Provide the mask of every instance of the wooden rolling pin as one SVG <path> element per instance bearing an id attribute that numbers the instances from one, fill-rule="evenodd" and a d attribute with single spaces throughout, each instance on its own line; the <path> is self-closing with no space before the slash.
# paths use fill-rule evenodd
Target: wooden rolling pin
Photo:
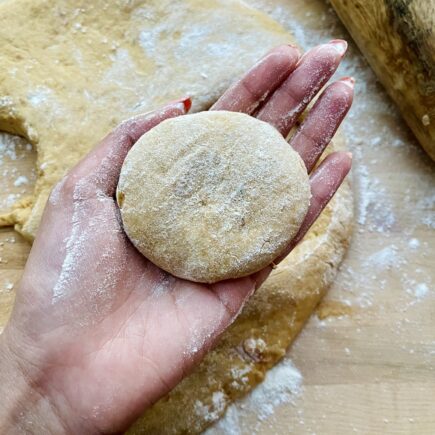
<path id="1" fill-rule="evenodd" d="M 391 97 L 399 107 L 404 118 L 427 153 L 435 161 L 435 0 L 330 0 L 332 5 Z"/>

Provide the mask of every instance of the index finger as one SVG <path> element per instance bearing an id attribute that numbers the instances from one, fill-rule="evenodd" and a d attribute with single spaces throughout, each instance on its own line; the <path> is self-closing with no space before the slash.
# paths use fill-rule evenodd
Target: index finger
<path id="1" fill-rule="evenodd" d="M 225 110 L 252 114 L 262 101 L 264 101 L 287 77 L 295 68 L 300 57 L 300 53 L 297 47 L 289 45 L 282 45 L 273 49 L 250 69 L 243 77 L 229 88 L 211 108 L 210 110 Z"/>

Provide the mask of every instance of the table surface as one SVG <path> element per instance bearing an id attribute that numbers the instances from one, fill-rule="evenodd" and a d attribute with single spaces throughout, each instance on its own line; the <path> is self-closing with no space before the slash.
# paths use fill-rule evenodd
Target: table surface
<path id="1" fill-rule="evenodd" d="M 350 43 L 349 51 L 338 75 L 354 75 L 358 81 L 354 105 L 344 126 L 349 148 L 354 154 L 354 168 L 351 176 L 355 198 L 355 231 L 349 251 L 341 267 L 337 278 L 324 301 L 289 351 L 284 363 L 275 368 L 256 392 L 232 407 L 226 418 L 208 432 L 215 434 L 261 433 L 334 434 L 360 433 L 365 434 L 435 434 L 435 166 L 423 152 L 354 44 Z M 321 0 L 249 0 L 250 4 L 269 13 L 295 34 L 304 49 L 336 37 L 350 38 L 331 8 Z M 6 210 L 13 200 L 31 192 L 34 178 L 35 153 L 22 141 L 0 133 L 0 180 L 2 187 L 0 194 L 0 210 Z M 0 229 L 0 321 L 8 316 L 14 296 L 14 285 L 21 275 L 30 247 L 13 229 Z"/>

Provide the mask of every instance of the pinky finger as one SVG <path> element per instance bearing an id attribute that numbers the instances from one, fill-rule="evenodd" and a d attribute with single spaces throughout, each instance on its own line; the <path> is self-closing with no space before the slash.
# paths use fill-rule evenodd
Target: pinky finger
<path id="1" fill-rule="evenodd" d="M 345 152 L 336 152 L 329 155 L 310 176 L 311 195 L 310 206 L 303 222 L 297 234 L 286 249 L 273 263 L 278 264 L 289 254 L 305 235 L 338 189 L 346 176 L 350 170 L 352 161 L 352 157 L 351 153 Z"/>

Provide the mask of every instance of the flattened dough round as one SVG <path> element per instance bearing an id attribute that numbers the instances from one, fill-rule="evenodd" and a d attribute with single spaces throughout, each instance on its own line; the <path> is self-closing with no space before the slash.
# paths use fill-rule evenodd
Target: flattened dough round
<path id="1" fill-rule="evenodd" d="M 119 180 L 117 196 L 125 231 L 140 252 L 158 266 L 176 276 L 194 281 L 211 283 L 226 279 L 249 275 L 270 264 L 285 248 L 298 230 L 308 208 L 310 191 L 306 169 L 299 155 L 291 148 L 278 131 L 268 124 L 244 114 L 224 111 L 210 111 L 166 120 L 144 135 L 127 155 Z"/>

